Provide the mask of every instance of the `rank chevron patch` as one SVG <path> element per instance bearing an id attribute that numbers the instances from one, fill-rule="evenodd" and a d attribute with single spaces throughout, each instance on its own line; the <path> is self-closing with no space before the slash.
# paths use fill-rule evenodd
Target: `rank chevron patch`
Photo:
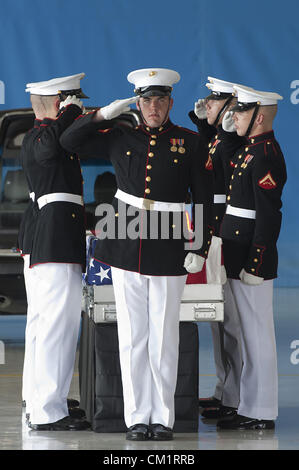
<path id="1" fill-rule="evenodd" d="M 261 187 L 264 189 L 272 189 L 276 188 L 277 184 L 273 178 L 270 172 L 268 172 L 264 177 L 260 179 L 258 183 L 260 187 Z"/>

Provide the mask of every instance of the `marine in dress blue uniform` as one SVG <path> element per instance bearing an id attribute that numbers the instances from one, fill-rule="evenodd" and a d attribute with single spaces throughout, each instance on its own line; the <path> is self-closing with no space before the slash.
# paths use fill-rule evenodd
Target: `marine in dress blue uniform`
<path id="1" fill-rule="evenodd" d="M 34 193 L 36 215 L 34 231 L 31 233 L 28 247 L 31 285 L 31 314 L 27 326 L 26 337 L 30 342 L 31 349 L 29 365 L 26 372 L 30 381 L 30 392 L 26 393 L 26 411 L 30 416 L 29 426 L 35 430 L 62 430 L 85 429 L 89 423 L 74 420 L 69 417 L 67 398 L 73 371 L 81 313 L 82 277 L 82 265 L 85 266 L 85 240 L 84 211 L 82 195 L 82 178 L 78 157 L 67 153 L 59 144 L 59 136 L 63 131 L 82 111 L 82 104 L 76 94 L 80 95 L 79 83 L 84 74 L 73 75 L 43 82 L 28 84 L 26 91 L 30 92 L 33 109 L 39 122 L 24 137 L 21 155 L 23 168 L 30 187 Z M 63 99 L 70 91 L 73 95 Z"/>
<path id="2" fill-rule="evenodd" d="M 238 136 L 236 131 L 232 132 L 226 131 L 226 114 L 235 99 L 234 83 L 209 76 L 206 85 L 210 90 L 210 94 L 204 99 L 200 99 L 195 103 L 194 110 L 189 113 L 189 117 L 197 127 L 199 133 L 209 149 L 209 157 L 213 168 L 214 182 L 213 229 L 214 235 L 212 241 L 212 246 L 217 243 L 223 245 L 220 236 L 220 228 L 226 207 L 226 198 L 229 191 L 230 179 L 234 166 L 234 156 L 236 152 L 247 140 L 243 137 Z M 210 409 L 206 409 L 201 413 L 204 418 L 213 419 L 232 414 L 239 404 L 239 391 L 242 362 L 240 340 L 236 326 L 238 322 L 237 311 L 231 300 L 229 310 L 225 301 L 224 323 L 212 322 L 211 325 L 216 373 L 218 379 L 212 399 L 199 399 L 200 406 L 205 408 L 214 407 Z M 224 271 L 222 280 L 213 279 L 213 272 L 211 278 L 211 282 L 223 282 L 225 299 L 232 298 L 232 294 Z"/>
<path id="3" fill-rule="evenodd" d="M 231 420 L 217 422 L 220 428 L 233 429 L 273 429 L 278 412 L 277 371 L 276 345 L 273 318 L 273 279 L 277 277 L 278 258 L 276 245 L 281 225 L 281 195 L 287 178 L 284 157 L 272 130 L 272 123 L 276 113 L 277 103 L 282 97 L 276 93 L 256 91 L 239 85 L 234 87 L 238 95 L 238 102 L 232 110 L 233 118 L 238 134 L 247 137 L 247 143 L 238 154 L 229 187 L 230 191 L 227 197 L 227 206 L 221 228 L 221 235 L 224 241 L 224 259 L 233 295 L 238 311 L 240 324 L 243 366 L 240 383 L 240 401 L 237 413 Z"/>
<path id="4" fill-rule="evenodd" d="M 98 243 L 95 252 L 95 258 L 111 266 L 116 303 L 125 412 L 125 421 L 129 429 L 127 439 L 172 439 L 172 428 L 174 421 L 174 397 L 177 375 L 179 311 L 181 298 L 188 270 L 200 271 L 208 254 L 211 235 L 213 176 L 208 164 L 207 152 L 197 133 L 173 124 L 168 116 L 172 101 L 171 95 L 172 85 L 180 79 L 178 72 L 154 68 L 135 71 L 128 75 L 128 80 L 134 84 L 137 96 L 131 99 L 116 101 L 94 113 L 79 118 L 61 135 L 60 144 L 69 151 L 92 157 L 109 159 L 114 166 L 118 188 L 112 204 L 113 210 L 106 222 L 115 230 L 115 237 L 105 238 Z M 203 204 L 202 244 L 186 251 L 184 236 L 174 236 L 176 224 L 180 225 L 184 217 L 184 204 L 187 198 L 189 188 L 191 188 L 193 204 Z M 112 127 L 110 120 L 126 110 L 128 105 L 136 101 L 143 117 L 143 124 L 132 129 L 120 124 Z M 129 228 L 134 219 L 134 215 L 129 215 L 120 223 L 121 215 L 140 209 L 140 227 L 148 226 L 134 239 L 128 235 Z M 169 236 L 164 240 L 161 226 L 165 221 Z M 156 240 L 150 236 L 155 215 L 154 227 L 158 229 Z M 147 107 L 152 106 L 154 118 L 147 114 Z M 124 230 L 125 237 L 119 233 Z"/>

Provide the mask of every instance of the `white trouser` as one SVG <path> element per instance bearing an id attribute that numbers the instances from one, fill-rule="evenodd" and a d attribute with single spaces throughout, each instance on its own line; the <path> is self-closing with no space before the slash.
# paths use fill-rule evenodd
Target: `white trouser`
<path id="1" fill-rule="evenodd" d="M 80 264 L 52 263 L 38 264 L 31 269 L 34 286 L 34 323 L 32 321 L 30 337 L 35 340 L 34 356 L 30 366 L 31 370 L 27 377 L 32 377 L 32 389 L 29 404 L 30 421 L 34 424 L 42 424 L 54 422 L 68 415 L 67 398 L 73 373 L 81 314 L 82 290 L 82 269 Z"/>
<path id="2" fill-rule="evenodd" d="M 22 399 L 26 401 L 26 412 L 30 414 L 30 398 L 32 397 L 33 373 L 32 365 L 35 354 L 35 326 L 36 316 L 33 304 L 34 296 L 35 284 L 33 280 L 33 274 L 32 269 L 29 269 L 30 255 L 28 254 L 23 256 L 24 264 L 24 279 L 26 291 L 27 303 L 26 328 L 25 333 L 25 349 L 22 384 Z"/>
<path id="3" fill-rule="evenodd" d="M 257 286 L 250 286 L 245 284 L 238 280 L 229 279 L 234 299 L 238 309 L 240 324 L 243 365 L 240 384 L 240 401 L 238 409 L 238 414 L 257 419 L 266 419 L 271 420 L 276 419 L 278 412 L 278 379 L 276 345 L 273 314 L 273 280 L 268 280 Z"/>
<path id="4" fill-rule="evenodd" d="M 174 400 L 177 378 L 179 338 L 179 320 L 180 302 L 187 276 L 149 276 L 123 270 L 116 268 L 112 268 L 112 274 L 116 304 L 120 356 L 124 401 L 125 422 L 128 427 L 138 423 L 159 423 L 169 427 L 173 427 L 175 415 Z"/>
<path id="5" fill-rule="evenodd" d="M 215 365 L 218 382 L 216 385 L 214 396 L 221 401 L 223 405 L 238 408 L 240 397 L 240 380 L 242 369 L 242 353 L 241 346 L 240 325 L 238 312 L 229 282 L 227 281 L 224 287 L 224 322 L 211 322 L 211 326 L 213 342 Z"/>

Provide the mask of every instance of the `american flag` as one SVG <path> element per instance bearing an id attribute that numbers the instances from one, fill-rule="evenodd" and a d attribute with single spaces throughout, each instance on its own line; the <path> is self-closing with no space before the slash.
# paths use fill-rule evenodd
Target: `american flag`
<path id="1" fill-rule="evenodd" d="M 87 252 L 86 260 L 87 260 L 86 272 L 83 275 L 83 283 L 86 285 L 107 285 L 112 284 L 112 280 L 111 267 L 95 259 L 94 256 L 95 246 L 98 240 L 95 236 L 88 236 L 86 240 Z"/>

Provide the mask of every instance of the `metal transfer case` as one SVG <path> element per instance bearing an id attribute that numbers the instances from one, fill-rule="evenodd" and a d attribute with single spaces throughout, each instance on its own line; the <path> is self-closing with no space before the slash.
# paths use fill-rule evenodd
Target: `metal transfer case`
<path id="1" fill-rule="evenodd" d="M 202 273 L 188 275 L 181 301 L 180 316 L 180 321 L 203 322 L 201 321 L 222 322 L 224 315 L 224 305 L 223 288 L 221 282 L 221 273 L 222 269 L 221 260 L 221 244 L 218 240 L 213 238 L 209 256 L 206 262 Z M 87 237 L 87 267 L 86 272 L 83 277 L 84 284 L 83 291 L 83 311 L 87 312 L 89 317 L 96 323 L 104 323 L 115 322 L 117 318 L 111 270 L 110 266 L 100 262 L 94 258 L 94 252 L 95 244 L 99 242 L 96 237 L 91 235 Z"/>

